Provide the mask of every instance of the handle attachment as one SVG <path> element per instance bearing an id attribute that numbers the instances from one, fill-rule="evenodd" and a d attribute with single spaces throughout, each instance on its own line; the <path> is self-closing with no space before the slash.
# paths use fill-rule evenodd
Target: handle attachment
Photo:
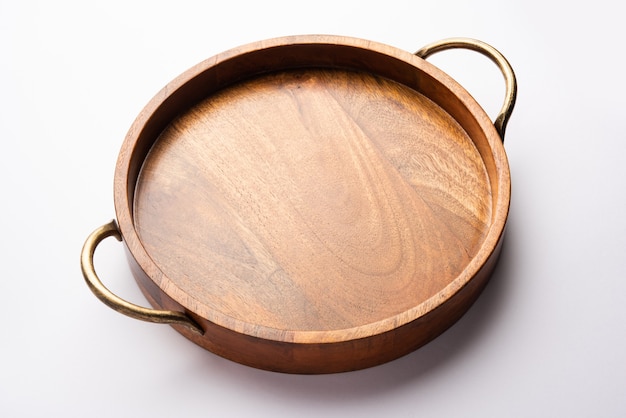
<path id="1" fill-rule="evenodd" d="M 115 237 L 119 242 L 123 239 L 114 220 L 97 229 L 89 235 L 81 251 L 81 267 L 83 275 L 87 284 L 93 293 L 105 304 L 114 310 L 133 318 L 149 322 L 158 323 L 179 324 L 187 327 L 203 335 L 203 331 L 197 323 L 183 312 L 149 309 L 129 302 L 119 297 L 106 288 L 97 275 L 94 268 L 93 258 L 96 247 L 104 239 L 111 236 Z"/>
<path id="2" fill-rule="evenodd" d="M 515 105 L 517 93 L 517 83 L 515 74 L 510 64 L 507 60 L 500 52 L 490 45 L 478 40 L 467 38 L 449 38 L 428 45 L 422 48 L 414 54 L 423 59 L 424 59 L 438 52 L 450 49 L 469 49 L 480 53 L 491 59 L 500 69 L 504 77 L 506 85 L 505 100 L 503 105 L 494 123 L 494 125 L 502 141 L 504 141 L 505 130 Z"/>

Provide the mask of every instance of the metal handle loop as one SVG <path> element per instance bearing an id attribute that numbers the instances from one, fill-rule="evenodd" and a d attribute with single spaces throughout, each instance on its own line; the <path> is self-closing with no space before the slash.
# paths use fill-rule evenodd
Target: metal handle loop
<path id="1" fill-rule="evenodd" d="M 504 141 L 505 130 L 515 105 L 517 93 L 517 83 L 515 74 L 510 64 L 507 60 L 498 50 L 486 43 L 474 39 L 466 38 L 449 38 L 428 45 L 422 48 L 414 54 L 421 58 L 425 59 L 431 55 L 438 52 L 450 49 L 469 49 L 480 53 L 486 56 L 498 65 L 504 77 L 506 85 L 505 101 L 494 123 L 495 128 L 499 134 L 502 141 Z"/>
<path id="2" fill-rule="evenodd" d="M 183 312 L 150 309 L 136 305 L 122 299 L 107 289 L 98 277 L 94 268 L 93 258 L 96 247 L 104 239 L 111 236 L 115 237 L 119 241 L 123 240 L 116 224 L 114 220 L 97 229 L 89 235 L 81 251 L 81 267 L 83 275 L 87 284 L 93 293 L 105 304 L 114 310 L 133 318 L 149 322 L 158 323 L 179 324 L 187 327 L 203 335 L 203 331 L 197 323 Z"/>

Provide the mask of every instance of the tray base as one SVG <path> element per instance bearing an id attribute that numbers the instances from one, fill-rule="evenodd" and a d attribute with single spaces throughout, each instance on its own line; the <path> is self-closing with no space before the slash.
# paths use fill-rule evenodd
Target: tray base
<path id="1" fill-rule="evenodd" d="M 492 199 L 487 171 L 474 143 L 454 119 L 424 95 L 394 81 L 363 72 L 326 69 L 302 69 L 269 74 L 225 88 L 184 112 L 169 124 L 148 154 L 136 185 L 133 219 L 140 239 L 154 262 L 180 289 L 209 310 L 234 320 L 242 328 L 306 331 L 342 330 L 387 320 L 421 304 L 446 287 L 464 270 L 480 247 L 490 227 Z"/>

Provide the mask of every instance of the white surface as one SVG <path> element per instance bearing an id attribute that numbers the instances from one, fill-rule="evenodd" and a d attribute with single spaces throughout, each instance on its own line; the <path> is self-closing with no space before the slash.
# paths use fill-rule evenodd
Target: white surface
<path id="1" fill-rule="evenodd" d="M 626 417 L 626 216 L 626 146 L 624 128 L 625 95 L 623 42 L 626 37 L 619 2 L 599 0 L 591 6 L 577 2 L 515 1 L 429 2 L 401 1 L 219 2 L 129 2 L 0 1 L 0 133 L 1 229 L 0 300 L 2 335 L 0 342 L 0 416 L 108 417 L 113 416 L 337 416 Z M 292 376 L 260 371 L 223 360 L 193 345 L 170 328 L 132 320 L 105 307 L 88 290 L 79 271 L 79 250 L 89 232 L 114 217 L 112 187 L 114 166 L 124 135 L 138 112 L 162 86 L 193 64 L 231 47 L 271 37 L 306 33 L 328 33 L 371 39 L 411 51 L 440 38 L 468 35 L 491 43 L 510 59 L 519 79 L 519 101 L 507 132 L 506 145 L 513 175 L 513 195 L 507 238 L 501 262 L 484 294 L 463 319 L 433 343 L 393 363 L 358 372 L 323 376 Z M 500 75 L 488 60 L 470 53 L 446 52 L 431 58 L 475 95 L 492 116 L 498 110 L 503 92 Z M 138 303 L 145 303 L 128 271 L 121 245 L 112 239 L 98 247 L 97 270 L 114 291 Z"/>

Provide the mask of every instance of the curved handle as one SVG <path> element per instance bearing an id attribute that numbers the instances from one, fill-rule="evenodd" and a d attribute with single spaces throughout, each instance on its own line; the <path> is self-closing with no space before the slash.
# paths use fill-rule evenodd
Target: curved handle
<path id="1" fill-rule="evenodd" d="M 514 107 L 517 94 L 517 81 L 513 70 L 511 66 L 504 56 L 497 50 L 488 44 L 474 39 L 466 38 L 451 38 L 435 42 L 422 48 L 415 53 L 418 57 L 425 59 L 431 55 L 438 52 L 450 49 L 469 49 L 480 53 L 490 58 L 493 62 L 497 64 L 504 76 L 506 85 L 505 101 L 494 123 L 494 125 L 502 140 L 504 142 L 505 129 Z"/>
<path id="2" fill-rule="evenodd" d="M 156 310 L 142 307 L 126 301 L 117 296 L 104 286 L 96 274 L 94 267 L 93 258 L 96 247 L 103 240 L 108 237 L 113 236 L 119 241 L 122 239 L 116 223 L 114 220 L 97 229 L 89 235 L 81 251 L 81 267 L 83 275 L 87 284 L 93 293 L 104 303 L 111 308 L 130 317 L 148 322 L 161 323 L 177 324 L 185 326 L 203 335 L 202 329 L 196 322 L 184 313 L 175 311 Z"/>

